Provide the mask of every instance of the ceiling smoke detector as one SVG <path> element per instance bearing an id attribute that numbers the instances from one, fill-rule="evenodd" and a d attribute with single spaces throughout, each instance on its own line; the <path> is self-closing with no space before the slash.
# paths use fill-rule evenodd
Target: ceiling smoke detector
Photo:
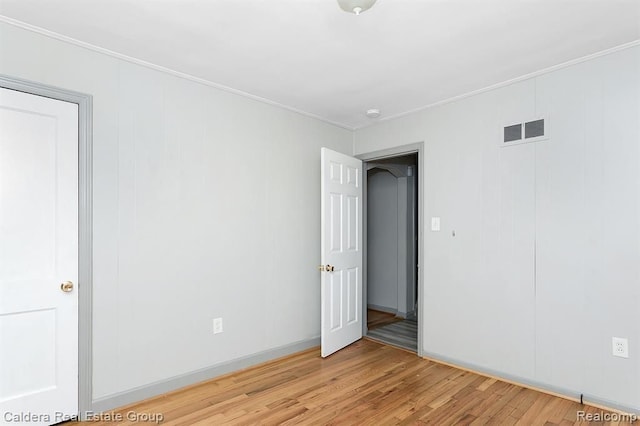
<path id="1" fill-rule="evenodd" d="M 351 13 L 358 15 L 372 7 L 377 0 L 337 0 L 342 10 Z"/>
<path id="2" fill-rule="evenodd" d="M 381 114 L 379 109 L 368 109 L 365 114 L 368 118 L 372 118 L 372 119 L 380 117 Z"/>

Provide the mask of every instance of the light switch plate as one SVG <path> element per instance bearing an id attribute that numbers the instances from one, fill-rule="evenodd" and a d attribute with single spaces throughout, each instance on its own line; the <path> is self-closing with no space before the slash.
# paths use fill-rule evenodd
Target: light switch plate
<path id="1" fill-rule="evenodd" d="M 431 230 L 434 231 L 440 231 L 440 217 L 432 217 L 431 220 Z"/>
<path id="2" fill-rule="evenodd" d="M 213 332 L 214 334 L 218 334 L 223 332 L 223 319 L 221 318 L 214 318 L 213 321 Z"/>

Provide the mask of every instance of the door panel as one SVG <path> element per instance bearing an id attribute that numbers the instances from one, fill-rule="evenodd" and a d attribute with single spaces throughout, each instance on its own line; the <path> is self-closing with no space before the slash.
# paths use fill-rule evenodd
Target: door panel
<path id="1" fill-rule="evenodd" d="M 358 307 L 359 294 L 358 287 L 358 268 L 352 268 L 345 271 L 347 278 L 347 297 L 346 299 L 348 304 L 347 309 L 347 324 L 349 325 L 355 322 L 359 322 L 359 318 L 360 314 Z"/>
<path id="2" fill-rule="evenodd" d="M 358 227 L 360 223 L 359 216 L 359 211 L 358 206 L 359 198 L 354 196 L 347 196 L 347 240 L 345 249 L 348 251 L 357 251 L 359 247 L 358 248 L 359 229 Z"/>
<path id="3" fill-rule="evenodd" d="M 321 256 L 322 264 L 333 266 L 328 270 L 321 271 L 321 312 L 322 356 L 325 357 L 362 337 L 362 219 L 362 164 L 360 160 L 323 148 L 321 154 L 322 167 L 321 186 L 322 199 L 321 204 Z"/>
<path id="4" fill-rule="evenodd" d="M 40 420 L 29 424 L 52 424 L 77 414 L 78 406 L 78 307 L 77 288 L 63 293 L 61 283 L 71 281 L 77 287 L 78 269 L 78 105 L 6 89 L 0 88 L 0 413 L 30 413 Z"/>

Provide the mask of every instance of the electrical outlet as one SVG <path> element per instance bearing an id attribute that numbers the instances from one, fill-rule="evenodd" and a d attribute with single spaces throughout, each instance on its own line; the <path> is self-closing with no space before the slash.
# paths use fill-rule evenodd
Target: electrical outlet
<path id="1" fill-rule="evenodd" d="M 223 332 L 223 319 L 221 318 L 214 318 L 213 321 L 213 332 L 214 334 L 218 334 Z"/>
<path id="2" fill-rule="evenodd" d="M 625 358 L 629 358 L 628 343 L 628 339 L 626 338 L 612 337 L 612 352 L 614 356 Z"/>

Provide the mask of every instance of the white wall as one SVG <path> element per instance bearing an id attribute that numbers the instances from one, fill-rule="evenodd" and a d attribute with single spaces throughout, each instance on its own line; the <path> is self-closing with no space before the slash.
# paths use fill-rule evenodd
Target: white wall
<path id="1" fill-rule="evenodd" d="M 410 239 L 407 218 L 408 220 L 408 180 L 407 176 L 397 177 L 397 217 L 396 222 L 397 230 L 397 258 L 396 262 L 397 268 L 397 316 L 406 318 L 408 310 L 407 296 L 409 283 L 407 282 L 408 278 L 407 274 L 408 270 L 408 251 L 407 240 Z"/>
<path id="2" fill-rule="evenodd" d="M 387 171 L 369 171 L 367 186 L 367 303 L 372 307 L 394 313 L 398 311 L 398 179 Z"/>
<path id="3" fill-rule="evenodd" d="M 541 76 L 356 131 L 356 154 L 425 141 L 425 174 L 421 176 L 425 197 L 425 224 L 432 215 L 442 217 L 442 232 L 425 231 L 422 308 L 424 312 L 423 345 L 427 353 L 515 377 L 640 410 L 640 210 L 640 47 L 633 47 Z M 499 148 L 503 124 L 530 119 L 539 114 L 549 114 L 552 138 L 546 142 Z M 611 336 L 629 337 L 630 359 L 612 357 Z"/>
<path id="4" fill-rule="evenodd" d="M 310 118 L 0 23 L 0 73 L 94 95 L 94 398 L 97 399 L 258 352 L 318 337 L 320 328 L 319 230 L 319 154 L 321 145 L 349 154 L 352 149 L 352 133 Z M 214 336 L 211 331 L 213 317 L 224 317 L 224 333 Z"/>
<path id="5" fill-rule="evenodd" d="M 406 202 L 406 233 L 403 243 L 405 244 L 406 266 L 404 276 L 406 284 L 403 290 L 399 291 L 399 297 L 404 297 L 404 303 L 399 300 L 400 311 L 406 313 L 406 317 L 416 318 L 416 313 L 415 308 L 416 304 L 418 280 L 417 278 L 418 250 L 418 228 L 417 224 L 418 214 L 417 180 L 415 175 L 418 165 L 412 166 L 413 171 L 413 175 L 406 178 Z"/>

